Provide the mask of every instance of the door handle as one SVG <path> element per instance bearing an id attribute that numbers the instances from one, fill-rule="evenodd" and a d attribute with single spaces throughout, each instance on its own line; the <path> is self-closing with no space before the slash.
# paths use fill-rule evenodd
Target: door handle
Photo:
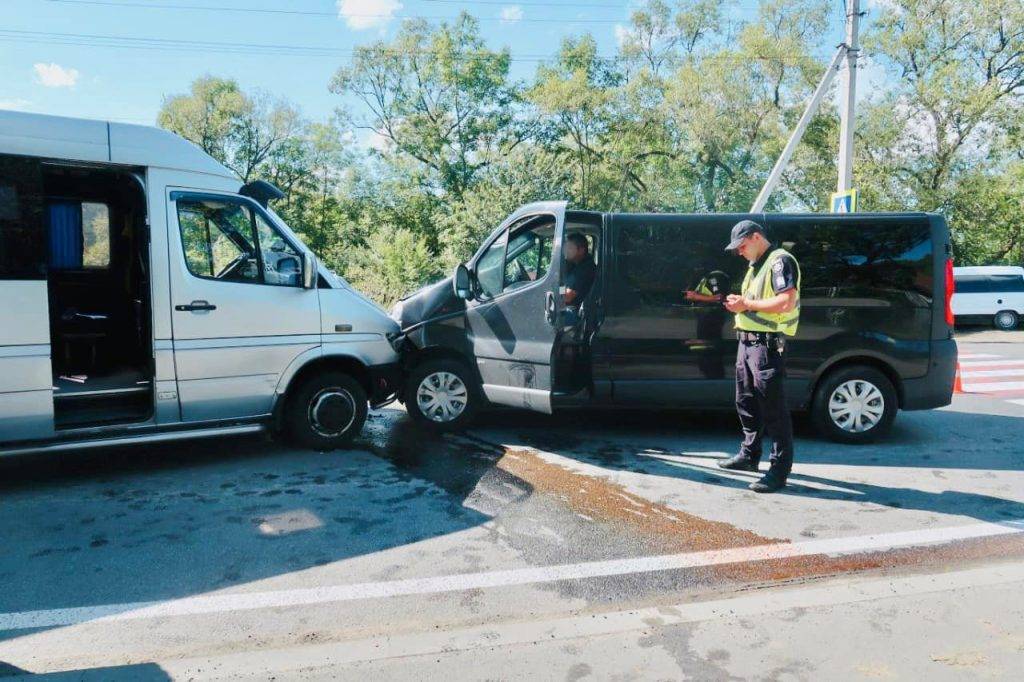
<path id="1" fill-rule="evenodd" d="M 193 300 L 190 304 L 184 305 L 175 305 L 175 311 L 211 311 L 216 309 L 216 305 L 211 304 L 204 300 Z"/>
<path id="2" fill-rule="evenodd" d="M 554 292 L 550 291 L 546 292 L 545 307 L 545 317 L 547 322 L 553 325 L 555 318 L 555 297 Z"/>

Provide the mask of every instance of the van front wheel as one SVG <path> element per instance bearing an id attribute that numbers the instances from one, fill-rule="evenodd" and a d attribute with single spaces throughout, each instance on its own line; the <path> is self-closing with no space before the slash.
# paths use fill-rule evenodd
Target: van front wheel
<path id="1" fill-rule="evenodd" d="M 322 451 L 345 447 L 359 434 L 367 417 L 368 405 L 366 392 L 354 378 L 342 372 L 327 372 L 309 378 L 302 382 L 288 399 L 285 415 L 285 427 L 292 441 L 301 446 Z"/>
<path id="2" fill-rule="evenodd" d="M 998 329 L 1005 331 L 1010 331 L 1017 328 L 1019 321 L 1019 316 L 1014 310 L 1004 310 L 997 313 L 994 317 L 994 326 Z"/>
<path id="3" fill-rule="evenodd" d="M 880 370 L 866 366 L 850 366 L 833 371 L 824 378 L 816 389 L 811 411 L 812 422 L 819 433 L 831 440 L 854 444 L 870 442 L 883 435 L 891 426 L 898 408 L 898 398 L 893 384 Z"/>
<path id="4" fill-rule="evenodd" d="M 410 416 L 419 423 L 437 431 L 456 431 L 465 427 L 471 422 L 483 401 L 482 393 L 474 376 L 465 364 L 456 360 L 441 359 L 426 361 L 414 369 L 410 374 L 404 390 L 406 408 Z"/>

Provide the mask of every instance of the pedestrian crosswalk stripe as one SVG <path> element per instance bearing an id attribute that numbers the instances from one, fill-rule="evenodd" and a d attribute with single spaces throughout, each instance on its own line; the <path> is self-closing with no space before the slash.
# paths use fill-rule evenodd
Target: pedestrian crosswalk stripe
<path id="1" fill-rule="evenodd" d="M 964 379 L 973 377 L 992 378 L 1005 377 L 1024 376 L 1024 367 L 1020 368 L 988 369 L 980 370 L 976 370 L 968 368 L 962 368 L 961 375 Z"/>

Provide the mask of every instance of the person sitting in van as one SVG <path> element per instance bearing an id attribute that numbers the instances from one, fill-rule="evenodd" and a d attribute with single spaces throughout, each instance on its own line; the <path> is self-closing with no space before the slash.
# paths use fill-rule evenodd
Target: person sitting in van
<path id="1" fill-rule="evenodd" d="M 565 256 L 568 266 L 564 281 L 566 290 L 564 296 L 564 303 L 569 306 L 578 307 L 589 292 L 596 277 L 596 266 L 589 251 L 589 242 L 582 233 L 574 233 L 567 236 L 565 246 Z"/>

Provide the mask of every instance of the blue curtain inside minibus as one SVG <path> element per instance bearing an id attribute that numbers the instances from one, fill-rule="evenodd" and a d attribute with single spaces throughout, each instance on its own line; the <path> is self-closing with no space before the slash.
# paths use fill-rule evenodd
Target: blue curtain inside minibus
<path id="1" fill-rule="evenodd" d="M 81 268 L 83 255 L 82 211 L 80 202 L 51 202 L 48 206 L 48 213 L 47 217 L 49 240 L 49 267 L 56 270 Z"/>

